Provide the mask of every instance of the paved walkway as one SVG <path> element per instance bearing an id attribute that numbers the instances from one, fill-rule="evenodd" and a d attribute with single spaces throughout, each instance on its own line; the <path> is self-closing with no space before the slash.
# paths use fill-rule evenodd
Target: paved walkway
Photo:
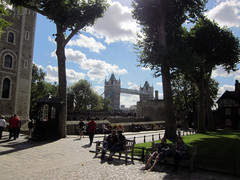
<path id="1" fill-rule="evenodd" d="M 178 179 L 189 180 L 187 179 L 200 180 L 208 179 L 216 180 L 220 179 L 225 180 L 229 179 L 233 180 L 238 178 L 236 177 L 228 175 L 203 171 L 198 171 L 190 174 L 186 168 L 180 168 L 177 173 L 171 173 L 171 166 L 167 167 L 158 167 L 157 171 L 149 172 L 143 170 L 144 165 L 140 162 L 136 160 L 134 165 L 129 162 L 126 166 L 123 160 L 114 159 L 113 161 L 109 162 L 101 163 L 100 158 L 94 158 L 94 153 L 89 151 L 94 151 L 95 146 L 88 147 L 89 139 L 86 137 L 80 140 L 78 136 L 69 136 L 66 138 L 55 141 L 38 142 L 34 141 L 28 141 L 27 136 L 22 135 L 16 140 L 8 141 L 8 133 L 4 132 L 3 139 L 0 140 L 0 179 L 3 180 L 36 180 L 80 180 L 82 179 L 87 180 L 133 180 Z M 102 138 L 96 136 L 94 140 Z"/>

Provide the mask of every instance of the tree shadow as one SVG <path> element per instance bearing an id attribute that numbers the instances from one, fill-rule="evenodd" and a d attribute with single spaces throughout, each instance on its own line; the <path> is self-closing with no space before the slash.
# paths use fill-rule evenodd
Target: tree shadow
<path id="1" fill-rule="evenodd" d="M 12 153 L 21 151 L 43 145 L 55 142 L 56 141 L 60 139 L 43 140 L 39 141 L 33 140 L 29 140 L 24 137 L 21 137 L 21 139 L 11 140 L 10 141 L 7 137 L 5 140 L 0 141 L 1 145 L 0 146 L 3 150 L 0 152 L 0 156 Z M 20 135 L 23 136 L 27 136 L 25 135 Z M 3 149 L 6 148 L 6 150 Z"/>

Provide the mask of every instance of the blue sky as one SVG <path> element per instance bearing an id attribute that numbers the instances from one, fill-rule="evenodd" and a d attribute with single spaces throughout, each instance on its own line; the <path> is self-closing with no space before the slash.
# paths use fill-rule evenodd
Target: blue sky
<path id="1" fill-rule="evenodd" d="M 95 91 L 102 95 L 104 88 L 104 81 L 106 77 L 107 81 L 113 72 L 116 78 L 121 80 L 121 87 L 132 89 L 139 89 L 140 85 L 143 86 L 145 81 L 154 86 L 154 90 L 158 90 L 160 98 L 163 98 L 162 89 L 162 82 L 161 77 L 157 78 L 153 78 L 153 72 L 147 69 L 137 67 L 138 63 L 133 44 L 136 42 L 136 33 L 140 30 L 138 25 L 131 15 L 131 0 L 109 0 L 110 7 L 103 17 L 96 22 L 94 26 L 88 27 L 83 31 L 73 37 L 66 47 L 65 51 L 66 55 L 67 81 L 69 86 L 81 79 L 85 79 L 90 82 Z M 55 54 L 56 44 L 52 35 L 56 33 L 55 23 L 38 14 L 37 19 L 33 61 L 47 73 L 45 80 L 49 82 L 58 82 L 57 67 L 57 60 Z M 233 31 L 234 35 L 240 38 L 240 0 L 209 0 L 207 7 L 207 15 L 210 19 L 214 19 L 219 25 L 229 27 Z M 233 72 L 226 74 L 220 66 L 213 73 L 213 77 L 220 83 L 219 88 L 219 96 L 226 90 L 234 90 L 235 79 L 240 80 L 240 71 Z M 135 104 L 140 98 L 136 95 L 121 94 L 121 100 L 120 104 L 128 107 Z"/>

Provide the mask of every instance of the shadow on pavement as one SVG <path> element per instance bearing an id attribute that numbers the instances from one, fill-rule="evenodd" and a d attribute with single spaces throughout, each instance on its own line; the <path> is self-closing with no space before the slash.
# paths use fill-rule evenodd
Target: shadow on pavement
<path id="1" fill-rule="evenodd" d="M 9 154 L 11 153 L 20 151 L 35 147 L 40 146 L 54 142 L 60 139 L 48 140 L 42 141 L 44 140 L 39 141 L 29 140 L 27 136 L 27 135 L 20 134 L 19 138 L 18 138 L 15 140 L 11 139 L 11 140 L 8 139 L 8 135 L 5 135 L 3 137 L 0 141 L 0 156 L 3 155 Z M 4 133 L 6 134 L 6 132 Z"/>

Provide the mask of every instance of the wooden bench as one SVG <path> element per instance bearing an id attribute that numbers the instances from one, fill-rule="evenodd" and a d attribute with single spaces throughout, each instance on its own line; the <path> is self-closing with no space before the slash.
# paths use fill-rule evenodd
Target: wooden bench
<path id="1" fill-rule="evenodd" d="M 119 157 L 120 160 L 122 154 L 124 154 L 124 156 L 123 156 L 125 159 L 125 164 L 127 165 L 128 158 L 129 159 L 131 159 L 132 163 L 134 164 L 133 158 L 134 154 L 134 150 L 135 140 L 132 140 L 126 139 L 125 149 L 119 152 L 118 151 Z M 96 144 L 95 156 L 96 158 L 99 153 L 101 153 L 102 155 L 103 148 L 104 150 L 103 143 L 106 139 L 106 136 L 104 136 L 103 141 L 97 141 L 95 142 Z M 107 152 L 106 153 L 107 155 Z M 130 157 L 129 156 L 130 154 Z"/>
<path id="2" fill-rule="evenodd" d="M 196 146 L 187 146 L 187 150 L 188 158 L 186 159 L 180 159 L 180 162 L 179 162 L 181 166 L 189 167 L 190 168 L 190 172 L 194 172 L 196 169 L 196 155 L 197 151 Z M 153 152 L 158 150 L 159 143 L 152 142 L 152 146 L 151 148 L 147 148 L 146 151 L 145 157 L 145 161 L 146 163 L 148 159 Z M 175 150 L 174 146 L 173 144 L 169 144 L 171 150 L 172 156 L 173 157 L 163 157 L 165 158 L 159 161 L 161 164 L 162 162 L 170 164 L 174 164 L 174 160 L 173 158 Z"/>

